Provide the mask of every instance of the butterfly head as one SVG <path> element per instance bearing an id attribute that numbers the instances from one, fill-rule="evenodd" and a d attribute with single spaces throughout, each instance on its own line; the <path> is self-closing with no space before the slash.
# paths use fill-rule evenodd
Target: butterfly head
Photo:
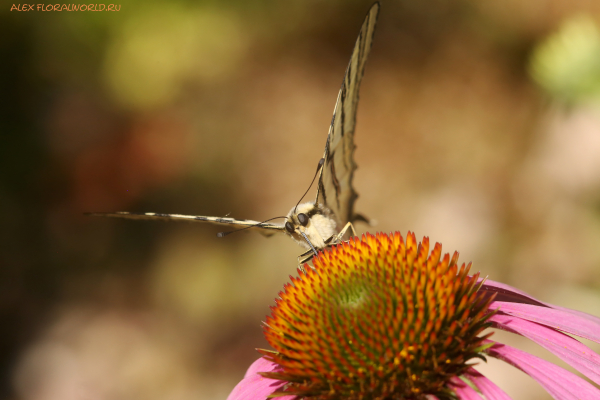
<path id="1" fill-rule="evenodd" d="M 315 249 L 319 250 L 326 247 L 326 240 L 337 233 L 335 220 L 332 212 L 327 208 L 317 203 L 311 202 L 306 202 L 292 208 L 286 217 L 285 226 L 285 232 L 295 240 L 302 246 L 309 250 L 310 246 L 307 242 L 307 239 Z"/>

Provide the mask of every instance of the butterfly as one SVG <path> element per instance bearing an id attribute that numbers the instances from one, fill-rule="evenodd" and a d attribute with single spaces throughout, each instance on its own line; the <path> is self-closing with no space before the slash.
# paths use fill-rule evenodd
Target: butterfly
<path id="1" fill-rule="evenodd" d="M 285 223 L 262 222 L 230 218 L 174 214 L 118 212 L 112 213 L 88 213 L 95 216 L 150 220 L 176 220 L 217 224 L 257 230 L 267 236 L 280 232 L 285 233 L 308 251 L 299 256 L 299 264 L 308 261 L 320 250 L 341 242 L 349 228 L 356 237 L 353 222 L 360 221 L 368 222 L 366 218 L 354 212 L 354 204 L 358 196 L 352 185 L 353 175 L 357 167 L 354 161 L 354 134 L 356 122 L 356 113 L 359 97 L 359 89 L 367 58 L 371 48 L 380 5 L 377 1 L 372 5 L 365 18 L 354 46 L 337 99 L 330 125 L 323 156 L 319 161 L 315 177 L 318 177 L 316 199 L 312 201 L 296 204 L 285 217 Z M 232 232 L 222 232 L 217 235 L 221 237 Z"/>

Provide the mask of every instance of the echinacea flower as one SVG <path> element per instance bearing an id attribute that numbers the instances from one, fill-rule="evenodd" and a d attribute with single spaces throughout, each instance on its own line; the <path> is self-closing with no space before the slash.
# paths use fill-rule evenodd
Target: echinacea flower
<path id="1" fill-rule="evenodd" d="M 527 337 L 555 354 L 596 384 L 600 384 L 600 356 L 567 333 L 600 342 L 600 318 L 580 312 L 543 303 L 507 285 L 479 279 L 478 274 L 468 275 L 470 265 L 458 265 L 458 253 L 443 256 L 438 242 L 430 252 L 428 237 L 419 244 L 410 231 L 405 242 L 400 233 L 364 235 L 320 253 L 313 261 L 313 268 L 302 271 L 285 286 L 264 325 L 265 336 L 275 351 L 259 350 L 264 356 L 252 364 L 244 378 L 229 395 L 228 400 L 262 400 L 275 397 L 282 400 L 305 399 L 333 400 L 340 399 L 386 400 L 391 399 L 510 399 L 508 395 L 474 368 L 477 359 L 497 358 L 523 371 L 539 382 L 555 399 L 600 399 L 600 390 L 588 381 L 545 360 L 490 339 L 492 333 L 482 334 L 486 328 L 497 328 Z"/>

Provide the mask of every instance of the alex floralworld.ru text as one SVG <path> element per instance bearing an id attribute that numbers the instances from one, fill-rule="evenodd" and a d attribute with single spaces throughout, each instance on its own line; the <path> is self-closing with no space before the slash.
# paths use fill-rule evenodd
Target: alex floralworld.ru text
<path id="1" fill-rule="evenodd" d="M 12 4 L 10 11 L 22 11 L 26 12 L 31 11 L 120 11 L 122 5 L 112 4 Z"/>

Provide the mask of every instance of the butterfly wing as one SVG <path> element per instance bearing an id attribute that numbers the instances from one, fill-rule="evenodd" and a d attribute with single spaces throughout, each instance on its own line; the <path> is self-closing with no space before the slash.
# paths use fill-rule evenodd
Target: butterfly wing
<path id="1" fill-rule="evenodd" d="M 113 213 L 87 213 L 86 215 L 94 216 L 129 219 L 142 220 L 184 221 L 193 222 L 206 222 L 218 225 L 223 225 L 240 228 L 248 228 L 252 230 L 257 230 L 264 235 L 269 236 L 278 231 L 283 232 L 285 228 L 283 224 L 278 224 L 267 222 L 262 222 L 250 220 L 241 220 L 225 217 L 213 217 L 175 214 L 153 213 L 141 213 L 119 212 Z"/>
<path id="2" fill-rule="evenodd" d="M 323 158 L 325 160 L 320 173 L 316 202 L 326 206 L 333 211 L 336 217 L 338 228 L 342 228 L 348 222 L 364 218 L 354 213 L 353 208 L 355 200 L 358 196 L 352 185 L 353 174 L 357 166 L 354 161 L 354 134 L 360 83 L 364 72 L 365 63 L 371 48 L 376 22 L 380 7 L 377 1 L 369 11 L 364 21 L 355 44 L 337 99 L 328 135 Z"/>

